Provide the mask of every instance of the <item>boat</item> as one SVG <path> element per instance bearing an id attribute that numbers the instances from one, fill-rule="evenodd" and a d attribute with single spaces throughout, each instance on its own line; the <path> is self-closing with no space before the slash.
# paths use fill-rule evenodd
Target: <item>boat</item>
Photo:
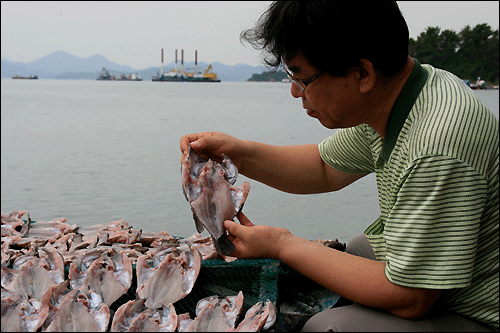
<path id="1" fill-rule="evenodd" d="M 213 71 L 211 63 L 204 72 L 198 72 L 197 61 L 197 51 L 195 51 L 195 68 L 194 72 L 188 72 L 184 71 L 183 56 L 185 50 L 181 50 L 181 69 L 182 70 L 178 71 L 177 62 L 177 50 L 175 50 L 175 69 L 174 69 L 167 73 L 164 73 L 163 66 L 163 48 L 162 51 L 162 56 L 161 75 L 159 72 L 156 76 L 152 77 L 152 81 L 159 82 L 222 82 Z"/>
<path id="2" fill-rule="evenodd" d="M 103 67 L 103 68 L 97 79 L 97 80 L 110 81 L 143 81 L 142 77 L 137 73 L 128 75 L 127 77 L 125 74 L 118 75 L 120 76 L 115 75 L 111 75 L 110 72 Z"/>
<path id="3" fill-rule="evenodd" d="M 16 75 L 11 78 L 13 79 L 36 79 L 34 80 L 38 79 L 37 75 L 31 76 L 33 75 L 27 76 L 29 77 L 24 77 L 17 75 Z"/>

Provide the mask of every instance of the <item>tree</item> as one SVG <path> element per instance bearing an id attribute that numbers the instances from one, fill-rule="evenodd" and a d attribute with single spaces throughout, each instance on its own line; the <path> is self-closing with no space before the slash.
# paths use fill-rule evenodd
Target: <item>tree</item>
<path id="1" fill-rule="evenodd" d="M 421 33 L 415 42 L 411 37 L 409 40 L 409 55 L 416 58 L 422 63 L 426 63 L 438 68 L 445 69 L 464 79 L 468 79 L 474 81 L 479 77 L 489 82 L 498 84 L 499 78 L 499 30 L 493 31 L 488 24 L 478 24 L 473 28 L 466 26 L 458 35 L 455 31 L 447 30 L 441 32 L 439 27 L 428 27 L 425 32 Z"/>
<path id="2" fill-rule="evenodd" d="M 415 51 L 416 55 L 421 62 L 431 64 L 436 64 L 436 61 L 439 57 L 438 51 L 438 47 L 440 28 L 438 27 L 428 27 L 425 32 L 422 32 L 417 39 L 415 46 Z"/>
<path id="3" fill-rule="evenodd" d="M 443 69 L 450 71 L 454 71 L 457 65 L 458 65 L 456 57 L 457 50 L 459 49 L 460 38 L 458 34 L 453 31 L 449 30 L 445 30 L 438 36 L 437 51 L 436 66 Z"/>

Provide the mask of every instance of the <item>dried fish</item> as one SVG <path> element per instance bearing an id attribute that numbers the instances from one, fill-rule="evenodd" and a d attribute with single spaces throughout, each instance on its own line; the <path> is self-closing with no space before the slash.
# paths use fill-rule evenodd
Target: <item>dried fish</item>
<path id="1" fill-rule="evenodd" d="M 150 308 L 155 309 L 170 303 L 174 303 L 189 294 L 193 287 L 201 267 L 201 256 L 197 249 L 188 244 L 177 247 L 166 247 L 164 250 L 164 259 L 160 260 L 160 255 L 156 253 L 156 264 L 152 269 L 149 265 L 146 260 L 150 258 L 146 255 L 138 257 L 136 266 L 137 280 L 137 295 L 139 299 L 147 299 L 146 306 Z"/>
<path id="2" fill-rule="evenodd" d="M 97 251 L 90 253 L 82 259 L 82 267 L 81 271 L 73 262 L 70 266 L 69 273 L 69 277 L 72 289 L 85 289 L 89 287 L 102 297 L 104 303 L 110 305 L 128 291 L 132 282 L 132 266 L 130 261 L 124 253 L 119 252 L 112 248 L 112 249 L 104 251 Z"/>
<path id="3" fill-rule="evenodd" d="M 250 189 L 250 183 L 244 182 L 240 188 L 233 185 L 237 177 L 237 169 L 233 162 L 225 155 L 221 164 L 211 160 L 207 161 L 194 153 L 190 146 L 184 154 L 182 158 L 181 168 L 183 191 L 186 199 L 190 204 L 197 231 L 200 233 L 206 228 L 213 238 L 214 246 L 220 254 L 230 255 L 236 250 L 234 244 L 226 237 L 223 225 L 224 220 L 232 220 L 242 208 Z"/>
<path id="4" fill-rule="evenodd" d="M 180 332 L 185 332 L 186 328 L 190 325 L 191 322 L 193 322 L 193 319 L 190 318 L 190 314 L 189 313 L 186 313 L 178 315 L 178 320 L 177 331 Z"/>
<path id="5" fill-rule="evenodd" d="M 48 315 L 45 321 L 42 326 L 42 331 L 46 330 L 52 321 L 57 311 L 57 307 L 60 303 L 66 294 L 71 291 L 69 288 L 69 280 L 65 280 L 65 281 L 51 287 L 46 291 L 41 300 L 41 304 L 48 305 L 49 311 Z"/>
<path id="6" fill-rule="evenodd" d="M 46 332 L 75 332 L 79 331 L 98 332 L 105 332 L 108 328 L 110 317 L 109 307 L 104 303 L 99 295 L 91 290 L 84 291 L 77 289 L 71 291 L 65 295 L 57 307 L 53 320 L 47 328 Z"/>
<path id="7" fill-rule="evenodd" d="M 143 300 L 131 300 L 124 304 L 118 308 L 114 315 L 113 320 L 110 331 L 113 332 L 124 332 L 129 331 L 131 322 L 134 318 L 147 309 L 147 308 L 144 304 L 146 300 L 142 299 Z"/>
<path id="8" fill-rule="evenodd" d="M 35 332 L 40 328 L 47 318 L 49 312 L 49 308 L 47 304 L 44 304 L 34 297 L 21 297 L 21 295 L 16 295 L 12 294 L 4 297 L 4 293 L 2 290 L 1 325 L 1 332 L 12 331 Z"/>
<path id="9" fill-rule="evenodd" d="M 24 297 L 34 296 L 36 299 L 41 300 L 43 295 L 51 286 L 56 285 L 64 281 L 64 267 L 63 260 L 60 254 L 54 251 L 43 249 L 47 257 L 38 258 L 31 256 L 20 257 L 14 262 L 13 269 L 2 267 L 2 278 L 1 283 L 2 287 L 10 291 L 15 292 Z"/>
<path id="10" fill-rule="evenodd" d="M 236 332 L 257 332 L 263 329 L 269 329 L 274 323 L 276 319 L 276 310 L 273 304 L 268 300 L 265 302 L 259 302 L 252 306 L 246 313 L 245 317 L 234 330 Z"/>
<path id="11" fill-rule="evenodd" d="M 122 305 L 115 313 L 111 327 L 111 332 L 134 332 L 138 331 L 153 332 L 173 332 L 177 329 L 178 320 L 176 312 L 174 307 L 171 303 L 158 309 L 150 309 L 144 305 L 145 300 L 137 300 L 135 301 L 130 301 Z"/>
<path id="12" fill-rule="evenodd" d="M 12 223 L 9 227 L 3 228 L 2 239 L 1 283 L 2 287 L 2 331 L 106 331 L 110 326 L 112 331 L 131 331 L 248 330 L 267 329 L 277 316 L 271 303 L 257 303 L 246 314 L 245 319 L 235 328 L 243 303 L 243 294 L 219 299 L 216 295 L 199 301 L 195 319 L 191 319 L 188 313 L 177 315 L 173 304 L 191 292 L 200 271 L 203 251 L 203 259 L 221 258 L 227 261 L 237 259 L 217 253 L 213 236 L 203 237 L 198 233 L 183 239 L 171 237 L 167 232 L 149 233 L 134 229 L 122 220 L 106 224 L 83 228 L 68 224 L 66 219 L 62 218 L 46 222 L 34 222 L 28 217 L 28 222 L 22 220 L 27 211 L 2 213 L 2 226 Z M 116 312 L 111 323 L 109 307 L 126 292 L 132 292 L 132 266 L 136 262 L 137 285 L 136 294 L 138 299 L 121 306 Z M 227 289 L 204 282 L 203 290 L 209 294 L 234 295 L 239 289 Z M 227 184 L 234 182 L 236 173 L 228 165 L 224 180 Z M 248 294 L 246 303 L 255 303 L 258 299 Z M 69 277 L 65 279 L 64 265 L 70 265 Z M 198 179 L 207 163 L 198 167 Z M 267 314 L 266 324 L 262 325 Z M 212 164 L 212 169 L 219 169 Z"/>
<path id="13" fill-rule="evenodd" d="M 7 213 L 1 212 L 1 235 L 2 239 L 7 236 L 17 236 L 24 237 L 28 233 L 30 225 L 30 219 L 29 212 L 23 210 L 21 211 L 14 211 Z M 28 223 L 26 223 L 21 219 L 23 215 L 28 215 Z"/>
<path id="14" fill-rule="evenodd" d="M 224 332 L 235 328 L 235 323 L 241 311 L 243 304 L 243 293 L 240 291 L 237 296 L 230 296 L 223 299 L 219 299 L 218 296 L 210 296 L 199 301 L 196 308 L 196 318 L 186 327 L 185 332 Z"/>

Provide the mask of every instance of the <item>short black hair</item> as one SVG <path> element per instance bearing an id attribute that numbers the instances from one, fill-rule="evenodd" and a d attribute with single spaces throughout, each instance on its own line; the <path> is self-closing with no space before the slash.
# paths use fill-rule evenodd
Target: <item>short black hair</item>
<path id="1" fill-rule="evenodd" d="M 395 1 L 275 1 L 261 17 L 254 28 L 241 32 L 240 40 L 249 42 L 254 48 L 266 50 L 268 54 L 264 60 L 267 65 L 276 69 L 288 59 L 293 58 L 299 50 L 315 68 L 325 71 L 334 76 L 346 76 L 351 68 L 358 65 L 362 58 L 369 60 L 383 76 L 390 77 L 402 70 L 407 60 L 409 32 L 406 22 Z"/>

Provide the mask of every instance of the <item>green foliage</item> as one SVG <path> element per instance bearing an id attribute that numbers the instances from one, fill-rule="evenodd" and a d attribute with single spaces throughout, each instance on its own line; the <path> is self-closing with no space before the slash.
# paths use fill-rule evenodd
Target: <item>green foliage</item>
<path id="1" fill-rule="evenodd" d="M 283 71 L 266 71 L 260 74 L 253 74 L 251 78 L 246 81 L 265 81 L 272 82 L 276 81 L 280 82 L 284 79 L 287 78 L 287 74 Z"/>
<path id="2" fill-rule="evenodd" d="M 410 37 L 409 44 L 409 52 L 410 56 L 417 58 L 421 63 L 425 63 L 451 72 L 463 79 L 467 79 L 474 83 L 478 76 L 488 82 L 498 85 L 499 79 L 499 30 L 493 31 L 489 25 L 484 23 L 476 25 L 474 28 L 467 26 L 459 33 L 449 30 L 441 31 L 440 27 L 428 27 L 425 32 L 422 32 L 416 41 Z"/>

